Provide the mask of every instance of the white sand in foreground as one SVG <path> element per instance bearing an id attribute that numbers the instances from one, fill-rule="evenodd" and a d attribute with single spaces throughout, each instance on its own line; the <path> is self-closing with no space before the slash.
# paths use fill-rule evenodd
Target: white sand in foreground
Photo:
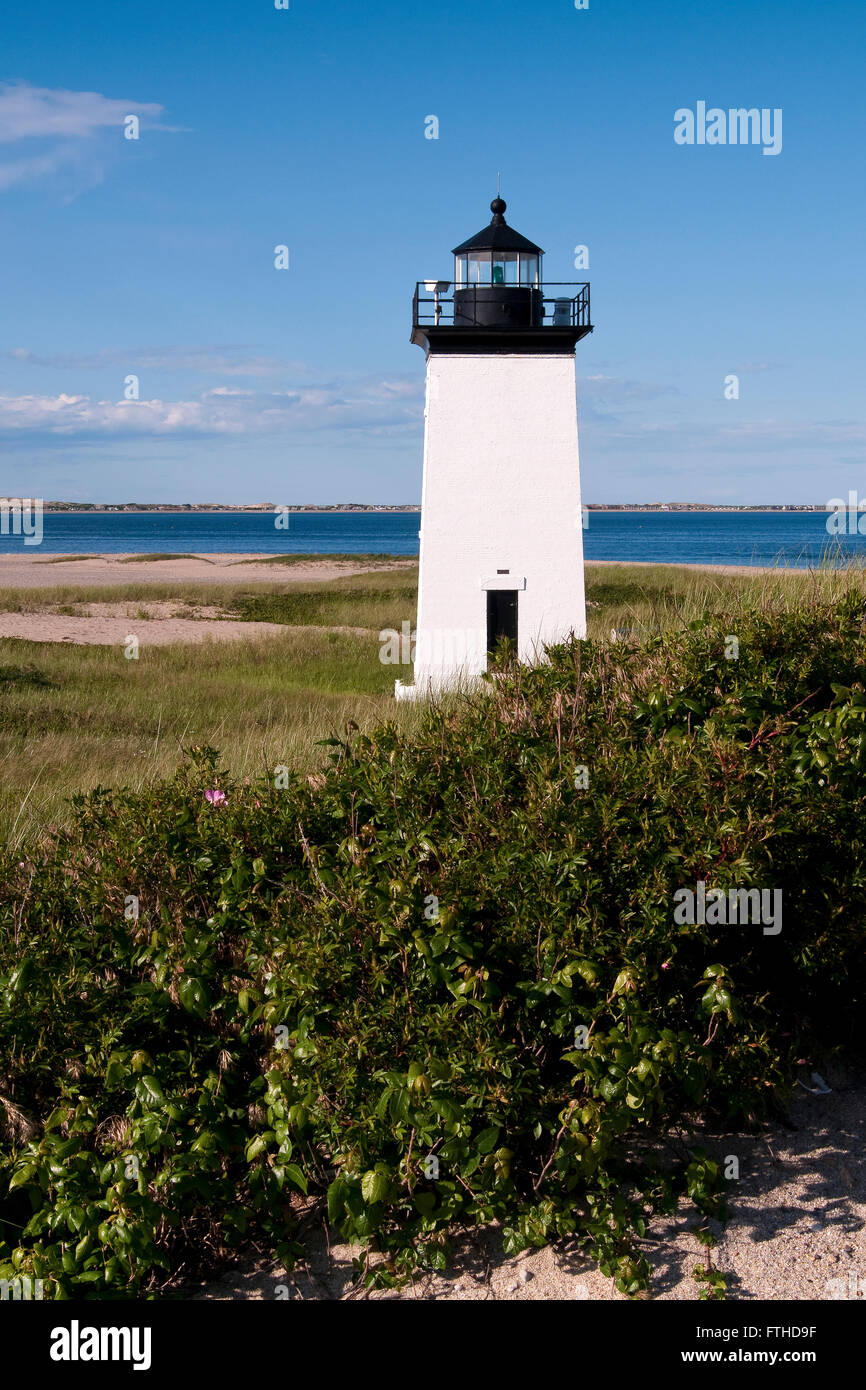
<path id="1" fill-rule="evenodd" d="M 790 1127 L 772 1122 L 757 1135 L 705 1133 L 699 1140 L 715 1158 L 739 1157 L 740 1178 L 730 1186 L 730 1221 L 712 1253 L 713 1264 L 727 1276 L 729 1300 L 866 1300 L 866 1167 L 863 1154 L 866 1125 L 866 1076 L 841 1069 L 826 1074 L 832 1093 L 813 1096 L 799 1089 L 790 1113 Z M 278 1265 L 250 1260 L 210 1285 L 182 1290 L 185 1297 L 222 1300 L 293 1299 L 334 1300 L 354 1299 L 604 1301 L 625 1299 L 605 1277 L 568 1242 L 506 1258 L 497 1227 L 469 1233 L 455 1240 L 453 1267 L 445 1274 L 421 1275 L 403 1290 L 366 1294 L 356 1284 L 351 1257 L 363 1252 L 335 1241 L 329 1250 L 320 1226 L 310 1233 L 310 1258 L 289 1274 Z M 695 1300 L 700 1295 L 692 1270 L 706 1261 L 706 1254 L 691 1232 L 695 1209 L 685 1202 L 677 1219 L 654 1222 L 641 1246 L 653 1268 L 652 1299 Z"/>

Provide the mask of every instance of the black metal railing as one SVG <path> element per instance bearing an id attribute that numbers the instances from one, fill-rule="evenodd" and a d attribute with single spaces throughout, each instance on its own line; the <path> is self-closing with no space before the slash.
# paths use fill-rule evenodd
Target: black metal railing
<path id="1" fill-rule="evenodd" d="M 582 328 L 588 332 L 592 326 L 590 312 L 590 285 L 586 282 L 551 282 L 539 286 L 486 284 L 459 286 L 447 281 L 417 281 L 413 302 L 413 328 L 434 327 L 490 326 L 490 310 L 497 299 L 504 308 L 516 310 L 514 326 Z"/>

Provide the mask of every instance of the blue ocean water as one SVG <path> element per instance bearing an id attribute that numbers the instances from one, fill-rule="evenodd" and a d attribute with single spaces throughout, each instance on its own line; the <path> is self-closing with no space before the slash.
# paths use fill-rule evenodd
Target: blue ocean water
<path id="1" fill-rule="evenodd" d="M 316 553 L 377 553 L 406 556 L 417 554 L 420 513 L 291 513 L 289 530 L 276 530 L 273 513 L 146 513 L 46 513 L 42 545 L 25 547 L 23 536 L 0 535 L 0 553 L 47 554 L 70 553 L 227 552 L 307 554 Z M 586 559 L 704 564 L 785 565 L 801 568 L 819 564 L 829 554 L 837 560 L 866 559 L 866 535 L 828 535 L 826 513 L 750 513 L 694 512 L 687 513 L 591 512 L 583 536 Z"/>

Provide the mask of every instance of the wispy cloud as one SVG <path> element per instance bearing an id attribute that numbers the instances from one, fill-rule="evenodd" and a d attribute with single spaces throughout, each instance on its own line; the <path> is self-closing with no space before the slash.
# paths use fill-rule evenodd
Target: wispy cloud
<path id="1" fill-rule="evenodd" d="M 37 437 L 46 443 L 68 440 L 150 436 L 258 435 L 327 430 L 359 430 L 376 434 L 418 428 L 423 417 L 423 385 L 413 381 L 370 379 L 360 382 L 301 387 L 279 392 L 264 392 L 228 386 L 215 387 L 189 399 L 171 401 L 152 399 L 136 401 L 98 400 L 83 394 L 0 396 L 0 436 L 12 441 Z"/>
<path id="2" fill-rule="evenodd" d="M 320 382 L 304 382 L 278 391 L 226 383 L 175 400 L 156 397 L 135 401 L 104 399 L 82 393 L 0 395 L 0 435 L 9 445 L 54 447 L 70 443 L 150 437 L 287 436 L 326 431 L 361 432 L 375 436 L 419 432 L 423 418 L 423 382 L 414 377 L 347 377 Z M 787 421 L 774 419 L 739 421 L 622 421 L 608 415 L 594 419 L 591 412 L 591 433 L 604 448 L 668 455 L 701 452 L 742 454 L 766 452 L 831 451 L 860 450 L 866 443 L 866 423 L 843 419 Z"/>
<path id="3" fill-rule="evenodd" d="M 801 450 L 837 450 L 866 445 L 866 425 L 863 421 L 846 420 L 787 421 L 772 419 L 733 422 L 725 425 L 717 422 L 679 421 L 605 424 L 605 443 L 642 452 L 729 452 L 737 454 L 767 451 L 777 452 Z"/>
<path id="4" fill-rule="evenodd" d="M 679 389 L 671 384 L 654 383 L 635 379 L 615 377 L 600 373 L 580 377 L 579 384 L 580 395 L 600 404 L 622 404 L 632 401 L 646 401 L 668 395 L 680 395 Z"/>
<path id="5" fill-rule="evenodd" d="M 21 184 L 37 182 L 68 172 L 75 173 L 78 188 L 100 182 L 104 174 L 107 148 L 103 138 L 112 130 L 120 141 L 124 120 L 131 115 L 137 116 L 143 128 L 167 131 L 175 128 L 158 123 L 164 108 L 159 104 L 126 98 L 114 99 L 96 92 L 41 88 L 22 82 L 0 83 L 0 145 L 28 144 L 25 153 L 0 163 L 0 192 Z"/>
<path id="6" fill-rule="evenodd" d="M 153 124 L 164 108 L 156 103 L 143 103 L 127 99 L 111 99 L 95 92 L 39 88 L 23 83 L 1 83 L 0 88 L 0 142 L 4 143 L 36 137 L 86 138 L 107 126 L 121 127 L 127 114 L 137 114 L 145 121 L 153 117 Z"/>
<path id="7" fill-rule="evenodd" d="M 117 368 L 123 372 L 139 374 L 144 371 L 206 372 L 212 375 L 260 377 L 305 373 L 307 369 L 303 363 L 254 353 L 245 345 L 220 344 L 207 346 L 167 346 L 112 348 L 93 353 L 61 353 L 39 354 L 21 345 L 0 353 L 0 358 L 7 358 L 28 366 L 72 371 Z"/>
<path id="8" fill-rule="evenodd" d="M 682 393 L 672 384 L 650 382 L 638 379 L 611 376 L 604 373 L 594 373 L 578 379 L 578 399 L 581 423 L 596 422 L 608 428 L 632 417 L 634 413 L 630 408 L 637 405 L 644 406 L 649 402 L 668 396 L 678 396 Z"/>

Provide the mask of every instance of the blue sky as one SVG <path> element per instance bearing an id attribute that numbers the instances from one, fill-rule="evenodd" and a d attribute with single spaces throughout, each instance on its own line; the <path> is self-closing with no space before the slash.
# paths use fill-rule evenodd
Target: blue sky
<path id="1" fill-rule="evenodd" d="M 5 495 L 116 501 L 402 502 L 420 500 L 424 356 L 408 342 L 411 295 L 417 278 L 451 275 L 450 249 L 486 223 L 499 169 L 510 222 L 545 248 L 547 281 L 590 279 L 596 331 L 577 347 L 584 500 L 823 501 L 866 486 L 862 332 L 864 211 L 862 62 L 866 9 L 852 1 L 794 6 L 780 0 L 593 0 L 581 11 L 569 0 L 432 3 L 294 0 L 285 12 L 268 0 L 150 0 L 146 6 L 43 1 L 4 21 L 0 99 L 0 491 Z M 782 153 L 767 157 L 760 146 L 676 145 L 673 113 L 697 106 L 782 108 Z M 140 116 L 140 140 L 123 139 L 126 115 Z M 274 270 L 274 246 L 289 246 L 290 269 Z M 139 377 L 140 400 L 124 402 L 124 380 Z M 574 269 L 575 245 L 589 246 L 589 270 Z M 727 375 L 739 376 L 739 400 L 724 398 Z M 425 139 L 427 116 L 439 118 L 439 139 Z"/>

